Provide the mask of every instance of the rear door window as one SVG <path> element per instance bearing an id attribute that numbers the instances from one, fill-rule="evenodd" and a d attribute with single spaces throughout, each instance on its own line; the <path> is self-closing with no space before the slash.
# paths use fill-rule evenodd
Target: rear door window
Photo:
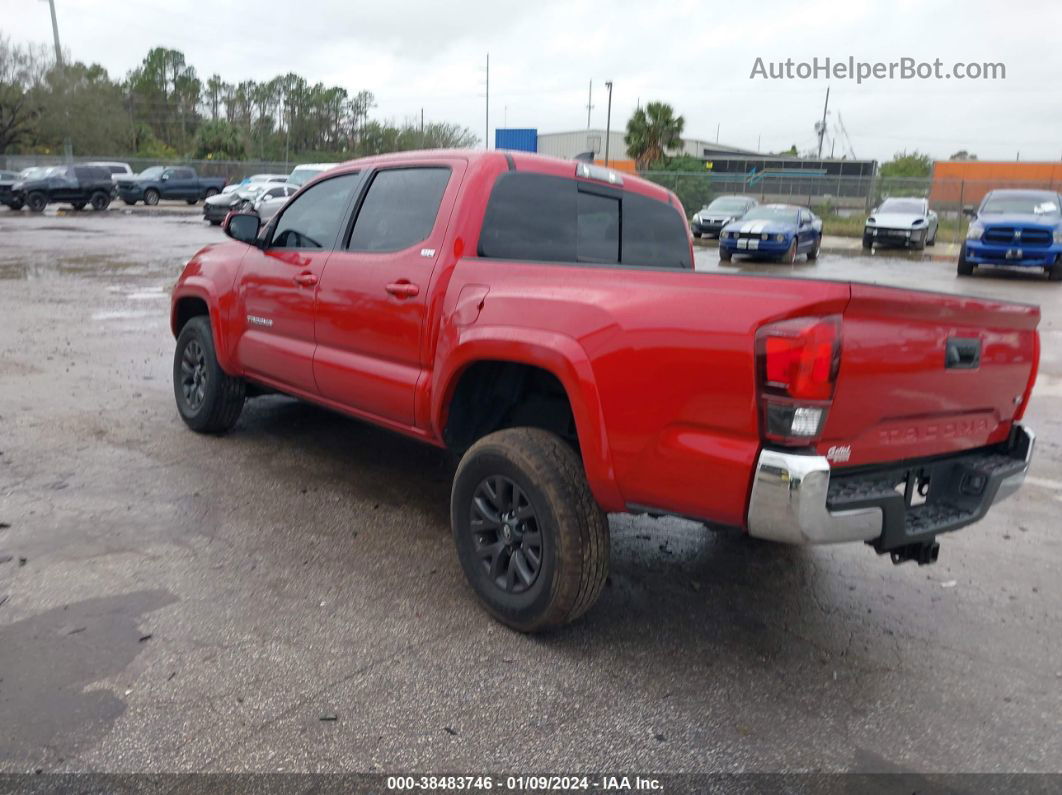
<path id="1" fill-rule="evenodd" d="M 450 169 L 446 167 L 418 167 L 381 170 L 374 177 L 358 213 L 347 249 L 352 251 L 373 252 L 391 252 L 406 249 L 426 239 L 434 227 L 443 195 L 450 177 Z"/>

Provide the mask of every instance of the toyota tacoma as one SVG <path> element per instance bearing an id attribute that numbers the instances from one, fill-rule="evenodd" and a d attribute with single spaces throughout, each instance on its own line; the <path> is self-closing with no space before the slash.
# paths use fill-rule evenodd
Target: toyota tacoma
<path id="1" fill-rule="evenodd" d="M 523 632 L 564 624 L 590 609 L 604 586 L 609 564 L 609 512 L 672 514 L 739 529 L 753 537 L 792 544 L 862 542 L 898 561 L 934 562 L 940 535 L 973 523 L 1022 484 L 1033 450 L 1034 434 L 1020 423 L 1037 371 L 1039 310 L 1034 306 L 836 281 L 695 271 L 687 218 L 675 195 L 657 185 L 597 166 L 520 153 L 447 151 L 383 156 L 349 162 L 307 183 L 266 226 L 253 214 L 231 213 L 222 226 L 231 239 L 203 248 L 185 266 L 172 294 L 173 380 L 178 413 L 195 432 L 218 434 L 234 428 L 248 395 L 274 390 L 451 450 L 458 458 L 449 511 L 458 560 L 472 588 L 495 618 Z"/>

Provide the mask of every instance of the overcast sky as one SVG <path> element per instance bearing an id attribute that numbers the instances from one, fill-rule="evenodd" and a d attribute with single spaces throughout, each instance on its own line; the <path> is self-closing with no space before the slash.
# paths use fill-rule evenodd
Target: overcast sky
<path id="1" fill-rule="evenodd" d="M 1055 2 L 934 2 L 930 0 L 697 2 L 658 0 L 567 1 L 403 0 L 250 0 L 241 3 L 182 0 L 56 0 L 62 46 L 77 60 L 102 63 L 115 77 L 125 75 L 153 45 L 180 49 L 203 79 L 217 71 L 227 80 L 266 79 L 292 70 L 309 79 L 376 94 L 375 118 L 400 120 L 424 112 L 428 119 L 461 123 L 484 135 L 484 60 L 490 51 L 491 128 L 506 126 L 536 127 L 542 132 L 585 129 L 588 81 L 594 80 L 592 124 L 604 128 L 606 112 L 605 80 L 614 81 L 612 124 L 622 128 L 638 101 L 665 100 L 686 118 L 686 136 L 720 140 L 726 144 L 769 151 L 813 146 L 827 83 L 831 86 L 829 125 L 832 133 L 842 118 L 858 157 L 888 159 L 896 150 L 916 148 L 942 158 L 961 148 L 988 159 L 1059 160 L 1062 156 L 1062 46 L 1050 43 L 1062 30 L 1062 4 Z M 1006 80 L 868 80 L 751 80 L 755 59 L 808 61 L 815 57 L 877 61 L 941 59 L 947 71 L 954 62 L 1003 62 Z M 19 42 L 51 43 L 49 6 L 40 0 L 0 0 L 0 31 Z M 837 154 L 846 146 L 838 133 Z"/>

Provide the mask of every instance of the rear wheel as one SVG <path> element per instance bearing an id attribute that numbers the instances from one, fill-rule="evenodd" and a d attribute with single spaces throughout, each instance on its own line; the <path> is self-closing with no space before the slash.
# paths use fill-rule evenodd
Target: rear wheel
<path id="1" fill-rule="evenodd" d="M 227 375 L 217 362 L 209 319 L 206 315 L 199 315 L 188 321 L 179 334 L 173 364 L 173 383 L 178 410 L 185 423 L 196 432 L 218 434 L 228 431 L 236 424 L 245 400 L 246 388 L 244 380 Z"/>
<path id="2" fill-rule="evenodd" d="M 72 204 L 73 210 L 80 211 L 84 209 L 86 205 L 86 202 L 73 202 Z"/>
<path id="3" fill-rule="evenodd" d="M 111 200 L 109 195 L 102 191 L 98 191 L 92 194 L 90 202 L 93 210 L 98 212 L 106 210 L 109 206 Z"/>
<path id="4" fill-rule="evenodd" d="M 204 198 L 209 198 L 218 194 L 220 192 L 215 188 L 208 188 L 204 194 Z"/>
<path id="5" fill-rule="evenodd" d="M 487 435 L 464 454 L 455 477 L 451 501 L 451 521 L 458 556 L 467 579 L 488 611 L 500 621 L 521 632 L 532 632 L 564 624 L 578 618 L 595 603 L 606 581 L 609 559 L 608 521 L 590 492 L 578 454 L 558 436 L 537 428 L 512 428 Z"/>
<path id="6" fill-rule="evenodd" d="M 154 189 L 147 189 L 144 193 L 144 201 L 146 205 L 153 206 L 157 205 L 161 196 L 158 191 Z"/>
<path id="7" fill-rule="evenodd" d="M 819 254 L 821 243 L 821 235 L 816 241 L 812 249 L 807 252 L 807 258 L 809 261 L 816 260 Z"/>
<path id="8" fill-rule="evenodd" d="M 957 267 L 957 272 L 959 276 L 972 276 L 976 268 L 975 264 L 968 261 L 966 257 L 965 244 L 960 251 Z"/>
<path id="9" fill-rule="evenodd" d="M 26 201 L 26 206 L 33 212 L 38 213 L 43 212 L 47 204 L 47 199 L 44 193 L 38 192 L 33 192 L 28 195 Z"/>

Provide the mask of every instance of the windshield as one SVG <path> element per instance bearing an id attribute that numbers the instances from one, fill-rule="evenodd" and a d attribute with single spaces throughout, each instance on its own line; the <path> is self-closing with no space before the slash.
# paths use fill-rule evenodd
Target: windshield
<path id="1" fill-rule="evenodd" d="M 140 172 L 139 177 L 151 179 L 159 177 L 166 168 L 162 166 L 158 166 L 154 167 L 150 167 Z"/>
<path id="2" fill-rule="evenodd" d="M 1044 215 L 1058 215 L 1060 211 L 1057 198 L 1052 195 L 1020 194 L 990 196 L 979 211 L 983 214 L 1002 214 L 1006 213 Z"/>
<path id="3" fill-rule="evenodd" d="M 43 178 L 49 170 L 49 167 L 31 167 L 23 170 L 19 175 L 19 180 L 28 180 Z"/>
<path id="4" fill-rule="evenodd" d="M 291 174 L 288 179 L 289 183 L 297 186 L 301 186 L 314 177 L 322 172 L 322 169 L 304 169 L 296 168 Z"/>
<path id="5" fill-rule="evenodd" d="M 909 199 L 890 198 L 883 201 L 878 212 L 924 214 L 924 206 L 921 200 Z"/>
<path id="6" fill-rule="evenodd" d="M 736 213 L 745 211 L 747 203 L 745 199 L 725 198 L 718 198 L 711 202 L 705 209 L 711 212 L 728 213 Z"/>
<path id="7" fill-rule="evenodd" d="M 796 223 L 797 219 L 797 209 L 785 206 L 772 206 L 771 205 L 754 207 L 742 217 L 742 221 L 759 220 L 770 220 L 781 221 L 791 223 Z"/>

